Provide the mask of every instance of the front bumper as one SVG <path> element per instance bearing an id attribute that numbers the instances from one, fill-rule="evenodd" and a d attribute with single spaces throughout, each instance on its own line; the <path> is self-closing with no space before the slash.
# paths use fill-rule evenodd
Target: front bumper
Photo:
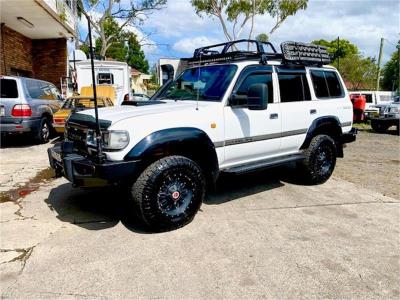
<path id="1" fill-rule="evenodd" d="M 349 132 L 342 134 L 341 140 L 342 144 L 345 144 L 353 142 L 356 140 L 356 136 L 358 132 L 358 130 L 357 129 L 353 127 Z"/>
<path id="2" fill-rule="evenodd" d="M 66 141 L 58 143 L 53 147 L 48 149 L 48 154 L 50 165 L 55 170 L 57 175 L 63 176 L 75 186 L 86 187 L 103 186 L 116 183 L 135 178 L 141 172 L 141 162 L 137 160 L 133 161 L 117 161 L 119 162 L 105 160 L 98 162 L 91 158 L 80 155 L 72 152 L 73 147 L 71 142 Z"/>

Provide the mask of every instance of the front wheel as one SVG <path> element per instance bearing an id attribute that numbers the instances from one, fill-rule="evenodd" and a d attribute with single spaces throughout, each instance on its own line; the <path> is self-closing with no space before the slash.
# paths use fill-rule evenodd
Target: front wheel
<path id="1" fill-rule="evenodd" d="M 139 216 L 150 229 L 156 231 L 162 231 L 175 229 L 183 226 L 191 222 L 201 205 L 205 194 L 205 183 L 204 176 L 199 166 L 193 161 L 185 157 L 179 156 L 170 156 L 159 160 L 150 165 L 139 177 L 132 187 L 131 194 L 137 208 Z"/>
<path id="2" fill-rule="evenodd" d="M 375 132 L 380 133 L 385 133 L 389 127 L 388 125 L 381 121 L 375 120 L 371 120 L 371 127 Z"/>
<path id="3" fill-rule="evenodd" d="M 316 135 L 312 140 L 309 146 L 305 152 L 305 158 L 300 167 L 302 170 L 305 177 L 307 183 L 312 184 L 320 184 L 325 182 L 329 179 L 332 174 L 336 164 L 336 160 L 337 154 L 336 146 L 334 140 L 330 137 L 326 135 Z"/>

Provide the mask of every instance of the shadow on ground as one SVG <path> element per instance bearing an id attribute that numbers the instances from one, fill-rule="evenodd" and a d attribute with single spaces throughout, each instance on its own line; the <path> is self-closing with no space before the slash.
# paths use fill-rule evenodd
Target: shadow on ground
<path id="1" fill-rule="evenodd" d="M 56 211 L 58 215 L 57 218 L 64 222 L 68 222 L 89 230 L 100 230 L 110 228 L 115 226 L 120 222 L 127 228 L 132 231 L 145 234 L 150 232 L 146 231 L 146 227 L 130 214 L 131 209 L 127 200 L 128 198 L 127 192 L 115 187 L 111 187 L 98 189 L 86 189 L 72 188 L 71 184 L 67 183 L 52 189 L 46 202 L 50 209 Z M 208 192 L 203 205 L 220 205 L 224 203 L 270 190 L 282 187 L 285 182 L 295 183 L 301 183 L 293 167 L 282 167 L 252 174 L 237 176 L 222 176 L 218 182 L 216 190 Z"/>
<path id="2" fill-rule="evenodd" d="M 30 135 L 25 133 L 23 134 L 2 134 L 0 138 L 0 148 L 27 148 L 33 146 L 38 145 L 37 141 Z M 48 144 L 54 144 L 60 140 L 59 136 L 53 135 L 51 140 Z"/>

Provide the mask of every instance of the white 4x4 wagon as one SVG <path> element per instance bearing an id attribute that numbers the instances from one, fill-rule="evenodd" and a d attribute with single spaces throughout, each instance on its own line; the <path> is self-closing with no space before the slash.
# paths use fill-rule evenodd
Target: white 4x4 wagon
<path id="1" fill-rule="evenodd" d="M 179 227 L 191 221 L 201 205 L 207 185 L 213 185 L 221 173 L 244 173 L 297 161 L 299 169 L 311 184 L 324 183 L 333 173 L 337 157 L 342 157 L 344 144 L 355 140 L 356 132 L 352 127 L 352 107 L 347 90 L 337 70 L 330 66 L 324 66 L 330 61 L 325 49 L 316 45 L 288 42 L 281 45 L 282 53 L 277 53 L 272 44 L 249 40 L 242 40 L 197 49 L 193 57 L 185 60 L 187 67 L 177 79 L 165 85 L 148 102 L 138 102 L 133 105 L 99 109 L 99 122 L 95 123 L 95 111 L 83 111 L 70 116 L 66 126 L 66 141 L 48 150 L 50 163 L 59 175 L 63 175 L 76 186 L 119 184 L 130 187 L 131 200 L 143 221 L 153 230 L 166 230 Z M 239 44 L 254 45 L 255 50 L 238 51 Z M 264 47 L 270 47 L 273 52 L 265 52 Z"/>

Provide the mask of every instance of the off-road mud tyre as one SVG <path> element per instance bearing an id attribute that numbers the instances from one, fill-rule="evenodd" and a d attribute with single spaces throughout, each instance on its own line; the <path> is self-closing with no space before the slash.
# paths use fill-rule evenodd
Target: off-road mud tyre
<path id="1" fill-rule="evenodd" d="M 337 153 L 337 149 L 334 140 L 330 136 L 326 135 L 316 135 L 312 140 L 308 148 L 304 151 L 305 159 L 300 163 L 299 167 L 304 179 L 305 183 L 314 185 L 321 184 L 325 182 L 329 179 L 333 172 L 336 164 Z"/>
<path id="2" fill-rule="evenodd" d="M 131 191 L 132 201 L 134 201 L 138 211 L 138 215 L 151 231 L 160 232 L 179 228 L 191 222 L 198 211 L 201 205 L 205 195 L 205 180 L 201 168 L 194 161 L 182 156 L 170 156 L 161 159 L 155 162 L 145 169 L 133 185 Z"/>
<path id="3" fill-rule="evenodd" d="M 52 131 L 52 127 L 51 123 L 49 119 L 45 117 L 42 117 L 40 124 L 38 128 L 34 133 L 34 137 L 36 141 L 38 144 L 42 144 L 47 143 L 50 139 L 50 138 Z"/>
<path id="4" fill-rule="evenodd" d="M 385 123 L 381 121 L 375 120 L 371 120 L 371 127 L 373 130 L 374 131 L 378 133 L 384 133 L 388 130 L 389 126 Z"/>

